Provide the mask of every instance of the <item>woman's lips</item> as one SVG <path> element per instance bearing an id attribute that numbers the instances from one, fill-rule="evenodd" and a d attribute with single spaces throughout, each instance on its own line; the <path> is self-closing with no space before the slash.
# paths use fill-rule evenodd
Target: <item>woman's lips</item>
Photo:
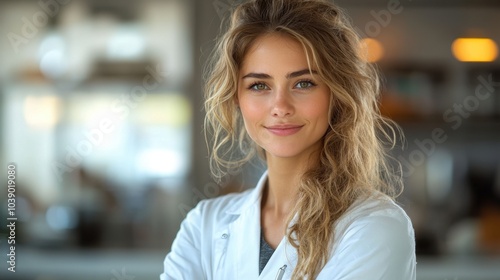
<path id="1" fill-rule="evenodd" d="M 277 125 L 273 126 L 267 126 L 266 129 L 272 133 L 279 136 L 287 136 L 292 135 L 298 132 L 303 126 L 304 125 Z"/>

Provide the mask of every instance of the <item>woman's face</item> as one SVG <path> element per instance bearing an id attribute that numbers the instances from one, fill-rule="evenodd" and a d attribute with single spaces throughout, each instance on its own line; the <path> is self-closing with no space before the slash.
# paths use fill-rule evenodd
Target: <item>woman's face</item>
<path id="1" fill-rule="evenodd" d="M 320 149 L 322 144 L 322 139 L 329 125 L 328 118 L 330 92 L 328 87 L 315 72 L 315 69 L 309 69 L 305 52 L 301 44 L 297 41 L 287 36 L 276 34 L 260 36 L 251 46 L 245 56 L 239 74 L 237 101 L 241 111 L 246 129 L 251 138 L 261 147 L 265 150 L 267 158 L 274 157 L 287 158 L 306 159 L 311 153 Z"/>

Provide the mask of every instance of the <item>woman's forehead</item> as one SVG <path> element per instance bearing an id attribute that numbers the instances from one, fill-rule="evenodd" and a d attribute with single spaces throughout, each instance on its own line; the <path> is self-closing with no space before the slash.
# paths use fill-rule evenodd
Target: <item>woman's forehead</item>
<path id="1" fill-rule="evenodd" d="M 264 71 L 276 71 L 288 69 L 287 71 L 293 71 L 305 69 L 309 69 L 307 56 L 303 46 L 299 41 L 289 36 L 274 33 L 260 36 L 251 44 L 244 56 L 240 68 L 240 72 L 244 72 L 257 70 Z"/>

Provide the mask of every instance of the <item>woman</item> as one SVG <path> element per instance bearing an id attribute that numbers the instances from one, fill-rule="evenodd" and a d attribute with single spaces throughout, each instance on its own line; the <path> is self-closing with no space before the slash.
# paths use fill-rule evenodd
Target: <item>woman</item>
<path id="1" fill-rule="evenodd" d="M 212 169 L 216 178 L 221 178 L 229 170 L 246 162 L 258 153 L 265 161 L 268 167 L 255 189 L 200 202 L 186 217 L 166 259 L 162 279 L 379 279 L 400 280 L 415 279 L 415 258 L 414 235 L 409 217 L 392 200 L 400 184 L 400 178 L 392 173 L 386 160 L 384 143 L 394 142 L 394 129 L 384 130 L 388 126 L 377 110 L 378 78 L 373 67 L 363 61 L 358 52 L 358 38 L 342 12 L 333 4 L 319 0 L 255 0 L 239 5 L 233 13 L 230 26 L 219 42 L 206 88 L 206 128 L 213 134 Z"/>

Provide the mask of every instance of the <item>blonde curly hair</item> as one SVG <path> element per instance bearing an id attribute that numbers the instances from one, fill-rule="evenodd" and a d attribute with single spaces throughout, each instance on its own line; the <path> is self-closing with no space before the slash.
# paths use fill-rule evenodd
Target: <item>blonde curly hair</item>
<path id="1" fill-rule="evenodd" d="M 288 240 L 298 251 L 297 265 L 291 279 L 314 279 L 328 261 L 334 239 L 335 223 L 356 200 L 374 193 L 384 193 L 394 198 L 402 189 L 400 165 L 392 165 L 387 151 L 395 146 L 397 135 L 401 135 L 398 126 L 382 117 L 378 109 L 379 79 L 376 69 L 362 58 L 358 51 L 360 40 L 343 11 L 332 3 L 320 0 L 254 0 L 237 5 L 232 14 L 229 28 L 219 39 L 209 66 L 205 92 L 205 108 L 206 112 L 205 127 L 207 142 L 211 144 L 211 168 L 214 178 L 221 179 L 230 170 L 237 168 L 251 159 L 257 154 L 263 155 L 262 151 L 249 137 L 243 125 L 241 114 L 237 108 L 235 100 L 237 92 L 239 71 L 246 53 L 256 38 L 265 34 L 276 33 L 287 35 L 301 43 L 310 62 L 331 91 L 329 127 L 323 139 L 323 146 L 318 164 L 302 175 L 298 193 L 298 200 L 288 219 L 288 225 L 296 214 L 296 220 L 286 233 Z"/>

